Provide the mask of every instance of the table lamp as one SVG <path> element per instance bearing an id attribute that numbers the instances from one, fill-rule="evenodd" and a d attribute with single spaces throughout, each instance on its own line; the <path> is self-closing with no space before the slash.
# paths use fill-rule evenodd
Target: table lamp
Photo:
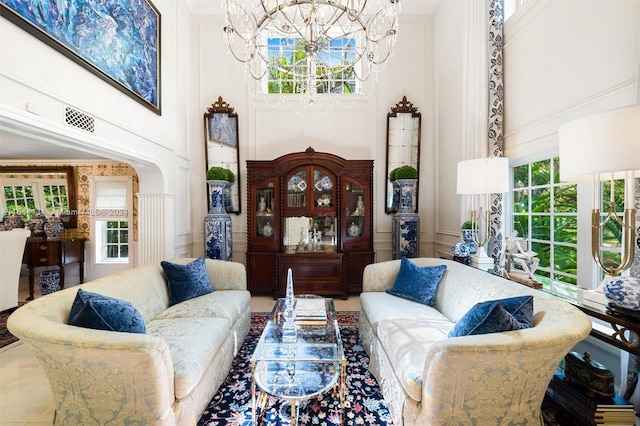
<path id="1" fill-rule="evenodd" d="M 504 193 L 509 190 L 509 159 L 502 157 L 491 157 L 489 158 L 480 158 L 458 162 L 457 169 L 457 194 L 471 195 L 471 211 L 472 235 L 477 248 L 477 253 L 471 256 L 471 265 L 478 267 L 491 267 L 494 263 L 494 259 L 488 256 L 484 247 L 488 243 L 490 236 L 490 194 Z"/>
<path id="2" fill-rule="evenodd" d="M 635 179 L 640 177 L 640 104 L 587 116 L 560 126 L 559 134 L 560 178 L 566 182 L 591 181 L 593 185 L 592 236 L 591 245 L 592 255 L 596 263 L 606 274 L 603 289 L 604 294 L 614 306 L 625 309 L 640 310 L 640 281 L 632 277 L 620 277 L 619 275 L 630 267 L 634 261 L 636 240 L 635 212 L 633 205 Z M 622 246 L 621 260 L 618 264 L 611 259 L 603 259 L 600 252 L 601 230 L 610 223 L 617 224 L 622 230 Z M 624 217 L 622 220 L 615 211 L 614 194 L 614 180 L 625 179 Z M 600 208 L 601 192 L 601 181 L 611 180 L 610 199 L 607 214 L 602 221 Z"/>

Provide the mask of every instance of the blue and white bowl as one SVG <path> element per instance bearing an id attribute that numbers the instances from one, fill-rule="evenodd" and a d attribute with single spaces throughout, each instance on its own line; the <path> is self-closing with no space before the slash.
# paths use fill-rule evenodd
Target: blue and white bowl
<path id="1" fill-rule="evenodd" d="M 614 305 L 621 308 L 637 311 L 640 311 L 640 280 L 634 277 L 613 277 L 606 282 L 603 288 L 603 292 L 606 298 Z"/>
<path id="2" fill-rule="evenodd" d="M 470 255 L 470 249 L 469 245 L 464 242 L 457 242 L 459 243 L 455 243 L 452 247 L 452 252 L 454 256 L 459 257 L 466 257 Z"/>

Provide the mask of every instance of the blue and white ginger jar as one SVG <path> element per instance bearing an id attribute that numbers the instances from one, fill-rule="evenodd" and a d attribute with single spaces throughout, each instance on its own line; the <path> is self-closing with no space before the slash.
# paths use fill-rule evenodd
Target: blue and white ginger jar
<path id="1" fill-rule="evenodd" d="M 640 280 L 634 277 L 613 277 L 606 282 L 603 288 L 603 292 L 606 298 L 614 305 L 618 307 L 631 310 L 640 311 Z"/>

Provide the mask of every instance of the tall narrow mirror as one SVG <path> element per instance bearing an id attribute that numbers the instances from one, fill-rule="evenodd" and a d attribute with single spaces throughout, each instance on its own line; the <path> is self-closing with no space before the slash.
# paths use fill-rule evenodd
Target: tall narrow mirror
<path id="1" fill-rule="evenodd" d="M 402 100 L 393 107 L 387 115 L 387 146 L 386 169 L 385 206 L 385 213 L 390 214 L 398 211 L 399 193 L 399 187 L 389 180 L 389 173 L 402 165 L 409 165 L 415 168 L 419 172 L 421 129 L 421 114 L 416 107 L 403 96 Z M 418 209 L 418 182 L 414 187 L 414 196 L 413 205 L 416 213 Z"/>
<path id="2" fill-rule="evenodd" d="M 213 103 L 204 115 L 206 170 L 213 166 L 220 166 L 231 170 L 235 176 L 235 180 L 225 191 L 224 198 L 226 212 L 240 214 L 241 210 L 240 203 L 239 149 L 238 126 L 238 116 L 232 107 L 219 96 L 217 101 Z M 207 187 L 207 205 L 210 210 L 211 197 L 210 189 Z"/>

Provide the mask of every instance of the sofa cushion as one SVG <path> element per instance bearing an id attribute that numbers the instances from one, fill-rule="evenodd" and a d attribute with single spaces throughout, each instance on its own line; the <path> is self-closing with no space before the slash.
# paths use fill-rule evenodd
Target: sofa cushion
<path id="1" fill-rule="evenodd" d="M 185 265 L 162 261 L 161 265 L 165 274 L 170 297 L 169 306 L 206 294 L 213 292 L 214 290 L 210 284 L 205 266 L 205 259 L 201 257 Z"/>
<path id="2" fill-rule="evenodd" d="M 181 399 L 187 397 L 197 385 L 222 346 L 229 332 L 230 324 L 228 320 L 220 318 L 172 318 L 174 319 L 153 320 L 147 324 L 147 333 L 165 341 L 170 351 L 173 365 L 175 394 L 176 399 Z"/>
<path id="3" fill-rule="evenodd" d="M 395 373 L 401 385 L 410 398 L 416 401 L 420 401 L 422 396 L 422 378 L 428 349 L 434 343 L 444 339 L 449 331 L 454 325 L 452 321 L 433 319 L 427 320 L 406 319 L 402 320 L 391 320 L 381 321 L 377 326 L 377 334 Z"/>
<path id="4" fill-rule="evenodd" d="M 75 326 L 93 329 L 122 332 L 137 333 L 145 334 L 146 330 L 143 318 L 137 310 L 130 302 L 91 292 L 86 291 L 80 288 L 77 292 L 71 308 L 68 320 L 68 324 Z"/>
<path id="5" fill-rule="evenodd" d="M 170 307 L 153 319 L 183 318 L 190 317 L 212 317 L 227 318 L 232 325 L 243 314 L 250 302 L 250 293 L 247 291 L 233 290 L 224 291 L 218 291 L 185 301 Z"/>
<path id="6" fill-rule="evenodd" d="M 488 301 L 475 304 L 456 324 L 454 328 L 449 332 L 449 337 L 484 334 L 498 332 L 518 330 L 531 327 L 533 319 L 533 296 L 528 295 Z"/>
<path id="7" fill-rule="evenodd" d="M 400 268 L 392 288 L 386 290 L 387 293 L 427 305 L 435 308 L 435 297 L 438 286 L 446 270 L 446 266 L 442 265 L 435 266 L 419 267 L 405 257 L 402 257 Z"/>

